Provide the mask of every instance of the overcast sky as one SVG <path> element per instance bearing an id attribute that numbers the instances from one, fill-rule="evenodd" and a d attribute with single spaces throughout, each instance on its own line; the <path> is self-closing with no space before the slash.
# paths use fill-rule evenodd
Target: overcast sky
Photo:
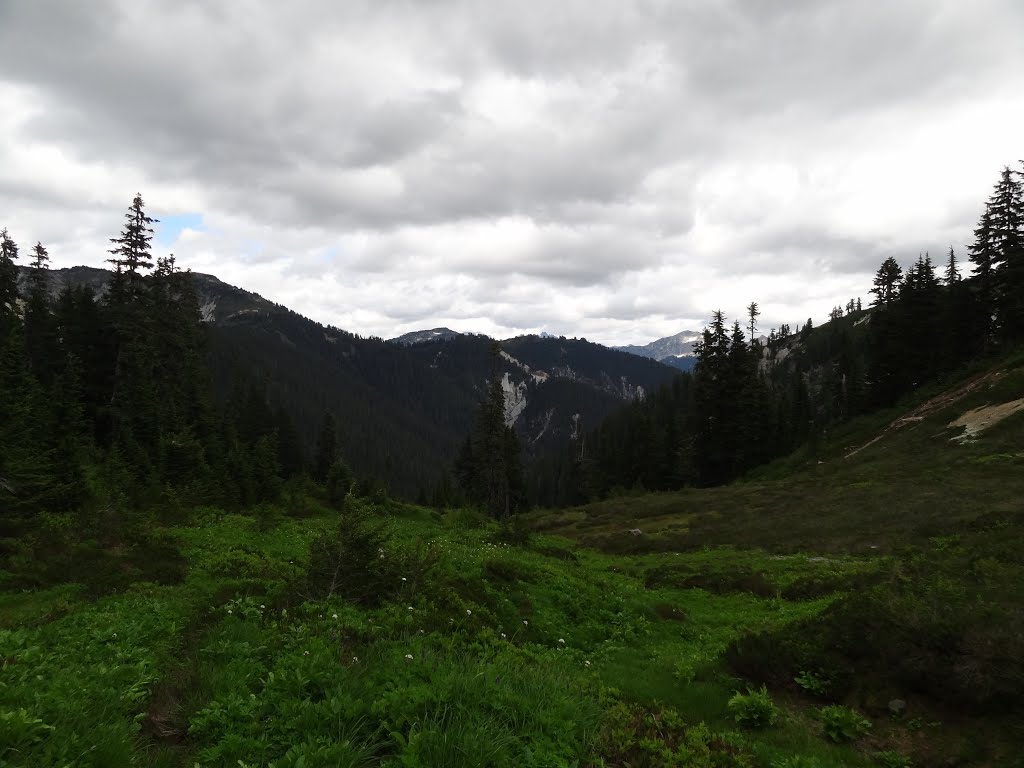
<path id="1" fill-rule="evenodd" d="M 151 214 L 163 220 L 154 250 L 326 322 L 360 334 L 386 336 L 437 325 L 501 336 L 544 331 L 614 344 L 641 343 L 704 324 L 716 307 L 735 318 L 751 300 L 762 305 L 762 328 L 824 320 L 831 307 L 866 293 L 878 264 L 890 254 L 906 265 L 925 250 L 941 260 L 950 244 L 961 254 L 1001 168 L 1024 157 L 1024 3 L 1019 0 L 695 0 L 458 2 L 445 0 L 243 1 L 0 0 L 0 221 L 25 251 L 39 239 L 50 249 L 54 266 L 101 265 L 133 194 L 141 191 Z"/>

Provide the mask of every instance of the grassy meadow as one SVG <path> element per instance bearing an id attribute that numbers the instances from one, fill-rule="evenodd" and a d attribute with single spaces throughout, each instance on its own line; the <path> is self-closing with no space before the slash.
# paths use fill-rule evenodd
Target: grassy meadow
<path id="1" fill-rule="evenodd" d="M 309 502 L 300 511 L 266 505 L 242 515 L 205 507 L 172 519 L 146 518 L 119 551 L 54 545 L 50 570 L 13 558 L 0 583 L 0 766 L 302 767 L 353 766 L 743 766 L 772 768 L 884 766 L 1021 765 L 1024 742 L 1024 413 L 1018 413 L 961 443 L 947 424 L 967 410 L 1024 396 L 1024 366 L 1012 362 L 954 402 L 931 400 L 943 392 L 922 393 L 903 410 L 851 424 L 826 442 L 728 487 L 611 499 L 573 510 L 537 511 L 501 527 L 468 510 L 437 511 L 390 501 L 349 498 L 340 512 Z M 55 516 L 45 533 L 58 543 L 71 523 Z M 909 411 L 919 415 L 888 432 L 887 425 Z"/>

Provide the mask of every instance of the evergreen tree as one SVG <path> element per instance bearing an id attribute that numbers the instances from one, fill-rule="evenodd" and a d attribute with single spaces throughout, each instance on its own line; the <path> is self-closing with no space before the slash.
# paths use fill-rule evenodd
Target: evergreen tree
<path id="1" fill-rule="evenodd" d="M 970 259 L 974 264 L 981 304 L 994 308 L 996 324 L 985 329 L 990 337 L 994 331 L 1008 342 L 1024 338 L 1024 234 L 1024 190 L 1016 172 L 1005 167 L 975 231 L 975 240 L 970 249 Z"/>
<path id="2" fill-rule="evenodd" d="M 316 442 L 314 461 L 314 479 L 321 483 L 326 483 L 330 469 L 338 457 L 338 441 L 336 420 L 332 413 L 326 412 L 323 417 Z"/>
<path id="3" fill-rule="evenodd" d="M 749 321 L 748 327 L 749 333 L 749 338 L 752 346 L 756 338 L 756 318 L 761 314 L 757 302 L 751 302 L 746 308 Z"/>
<path id="4" fill-rule="evenodd" d="M 491 348 L 491 374 L 488 381 L 485 396 L 477 408 L 472 432 L 463 443 L 455 463 L 454 473 L 461 488 L 470 502 L 480 506 L 490 515 L 501 520 L 526 508 L 525 485 L 522 474 L 521 447 L 513 428 L 505 423 L 505 398 L 500 371 L 500 348 L 495 341 Z"/>
<path id="5" fill-rule="evenodd" d="M 897 298 L 899 286 L 902 276 L 902 271 L 899 265 L 893 257 L 887 257 L 876 274 L 870 293 L 874 294 L 876 298 L 871 305 L 888 305 Z"/>
<path id="6" fill-rule="evenodd" d="M 155 348 L 152 337 L 153 327 L 158 321 L 152 313 L 139 270 L 152 268 L 150 249 L 152 230 L 149 226 L 154 220 L 145 214 L 141 195 L 137 195 L 125 217 L 127 222 L 120 236 L 110 240 L 116 247 L 108 251 L 115 257 L 107 261 L 114 264 L 116 271 L 106 297 L 106 303 L 112 324 L 116 349 L 109 407 L 112 437 L 120 446 L 138 478 L 151 472 L 159 437 L 158 413 L 160 401 L 155 388 Z"/>
<path id="7" fill-rule="evenodd" d="M 952 244 L 949 249 L 947 262 L 944 275 L 945 285 L 952 286 L 961 279 L 961 276 Z"/>
<path id="8" fill-rule="evenodd" d="M 18 247 L 10 237 L 7 230 L 3 229 L 0 233 L 0 345 L 10 334 L 18 317 L 17 306 L 18 291 L 17 284 L 17 271 Z"/>
<path id="9" fill-rule="evenodd" d="M 697 361 L 694 371 L 696 380 L 696 399 L 695 406 L 698 423 L 696 438 L 696 449 L 699 477 L 704 484 L 716 484 L 725 480 L 729 475 L 732 463 L 728 444 L 729 414 L 733 404 L 728 402 L 729 395 L 727 387 L 729 368 L 730 339 L 725 329 L 724 314 L 720 310 L 713 313 L 710 326 L 704 329 L 701 341 L 696 344 L 694 351 Z"/>
<path id="10" fill-rule="evenodd" d="M 154 232 L 151 225 L 159 221 L 145 214 L 143 200 L 141 194 L 137 194 L 125 216 L 127 223 L 118 238 L 111 238 L 111 242 L 115 247 L 108 252 L 114 257 L 106 261 L 113 264 L 118 275 L 126 275 L 130 284 L 141 277 L 139 269 L 152 269 L 151 243 Z"/>
<path id="11" fill-rule="evenodd" d="M 45 385 L 49 385 L 54 374 L 58 356 L 55 321 L 53 316 L 49 294 L 48 253 L 41 243 L 37 243 L 32 252 L 24 319 L 25 329 L 25 347 L 29 368 L 35 377 Z"/>

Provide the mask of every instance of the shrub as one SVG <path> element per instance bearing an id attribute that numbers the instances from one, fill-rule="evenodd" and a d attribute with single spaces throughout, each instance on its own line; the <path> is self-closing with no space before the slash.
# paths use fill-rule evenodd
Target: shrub
<path id="1" fill-rule="evenodd" d="M 871 724 L 867 719 L 848 707 L 840 705 L 833 705 L 820 709 L 820 715 L 825 733 L 831 740 L 838 743 L 854 740 L 866 734 L 871 729 Z"/>
<path id="2" fill-rule="evenodd" d="M 736 692 L 728 703 L 728 709 L 737 723 L 741 725 L 753 728 L 762 728 L 774 724 L 778 717 L 778 709 L 771 699 L 766 687 L 762 686 L 760 690 L 756 691 L 748 688 L 746 695 Z"/>
<path id="3" fill-rule="evenodd" d="M 325 485 L 329 504 L 336 508 L 343 504 L 346 495 L 354 490 L 355 482 L 355 477 L 351 469 L 342 459 L 338 458 L 330 467 L 327 474 Z"/>
<path id="4" fill-rule="evenodd" d="M 509 518 L 502 520 L 497 531 L 493 537 L 493 542 L 501 544 L 506 544 L 514 546 L 524 546 L 528 544 L 530 539 L 530 531 L 524 522 L 521 517 L 514 515 Z"/>
<path id="5" fill-rule="evenodd" d="M 830 679 L 823 674 L 817 673 L 810 671 L 801 671 L 793 680 L 805 691 L 816 696 L 823 697 L 828 693 L 831 683 Z"/>
<path id="6" fill-rule="evenodd" d="M 349 495 L 344 502 L 337 528 L 321 534 L 312 541 L 310 552 L 310 562 L 307 578 L 307 596 L 320 599 L 336 595 L 357 603 L 376 605 L 397 593 L 405 570 L 405 559 L 390 546 L 384 528 L 385 523 L 376 517 L 374 507 Z"/>
<path id="7" fill-rule="evenodd" d="M 470 508 L 456 508 L 448 511 L 446 518 L 448 525 L 453 528 L 463 530 L 470 530 L 484 528 L 487 524 L 487 518 L 483 513 L 478 510 Z"/>

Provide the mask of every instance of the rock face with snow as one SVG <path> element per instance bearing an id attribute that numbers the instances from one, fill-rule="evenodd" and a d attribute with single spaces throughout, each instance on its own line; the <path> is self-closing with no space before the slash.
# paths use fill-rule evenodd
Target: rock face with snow
<path id="1" fill-rule="evenodd" d="M 461 335 L 460 333 L 446 327 L 441 327 L 432 329 L 409 332 L 388 340 L 392 342 L 403 345 L 411 345 L 435 341 L 443 341 Z"/>
<path id="2" fill-rule="evenodd" d="M 628 402 L 643 398 L 674 377 L 674 370 L 651 360 L 634 356 L 583 340 L 529 335 L 501 341 L 500 357 L 496 362 L 490 358 L 492 340 L 482 336 L 462 335 L 435 343 L 411 345 L 405 348 L 441 374 L 471 391 L 473 402 L 479 402 L 485 394 L 488 379 L 496 364 L 503 388 L 506 424 L 515 427 L 528 453 L 541 453 L 596 427 L 605 417 Z"/>
<path id="3" fill-rule="evenodd" d="M 616 347 L 616 349 L 636 355 L 662 361 L 668 358 L 692 358 L 695 343 L 701 339 L 701 331 L 684 330 L 677 334 L 659 339 L 644 345 L 629 345 Z"/>

